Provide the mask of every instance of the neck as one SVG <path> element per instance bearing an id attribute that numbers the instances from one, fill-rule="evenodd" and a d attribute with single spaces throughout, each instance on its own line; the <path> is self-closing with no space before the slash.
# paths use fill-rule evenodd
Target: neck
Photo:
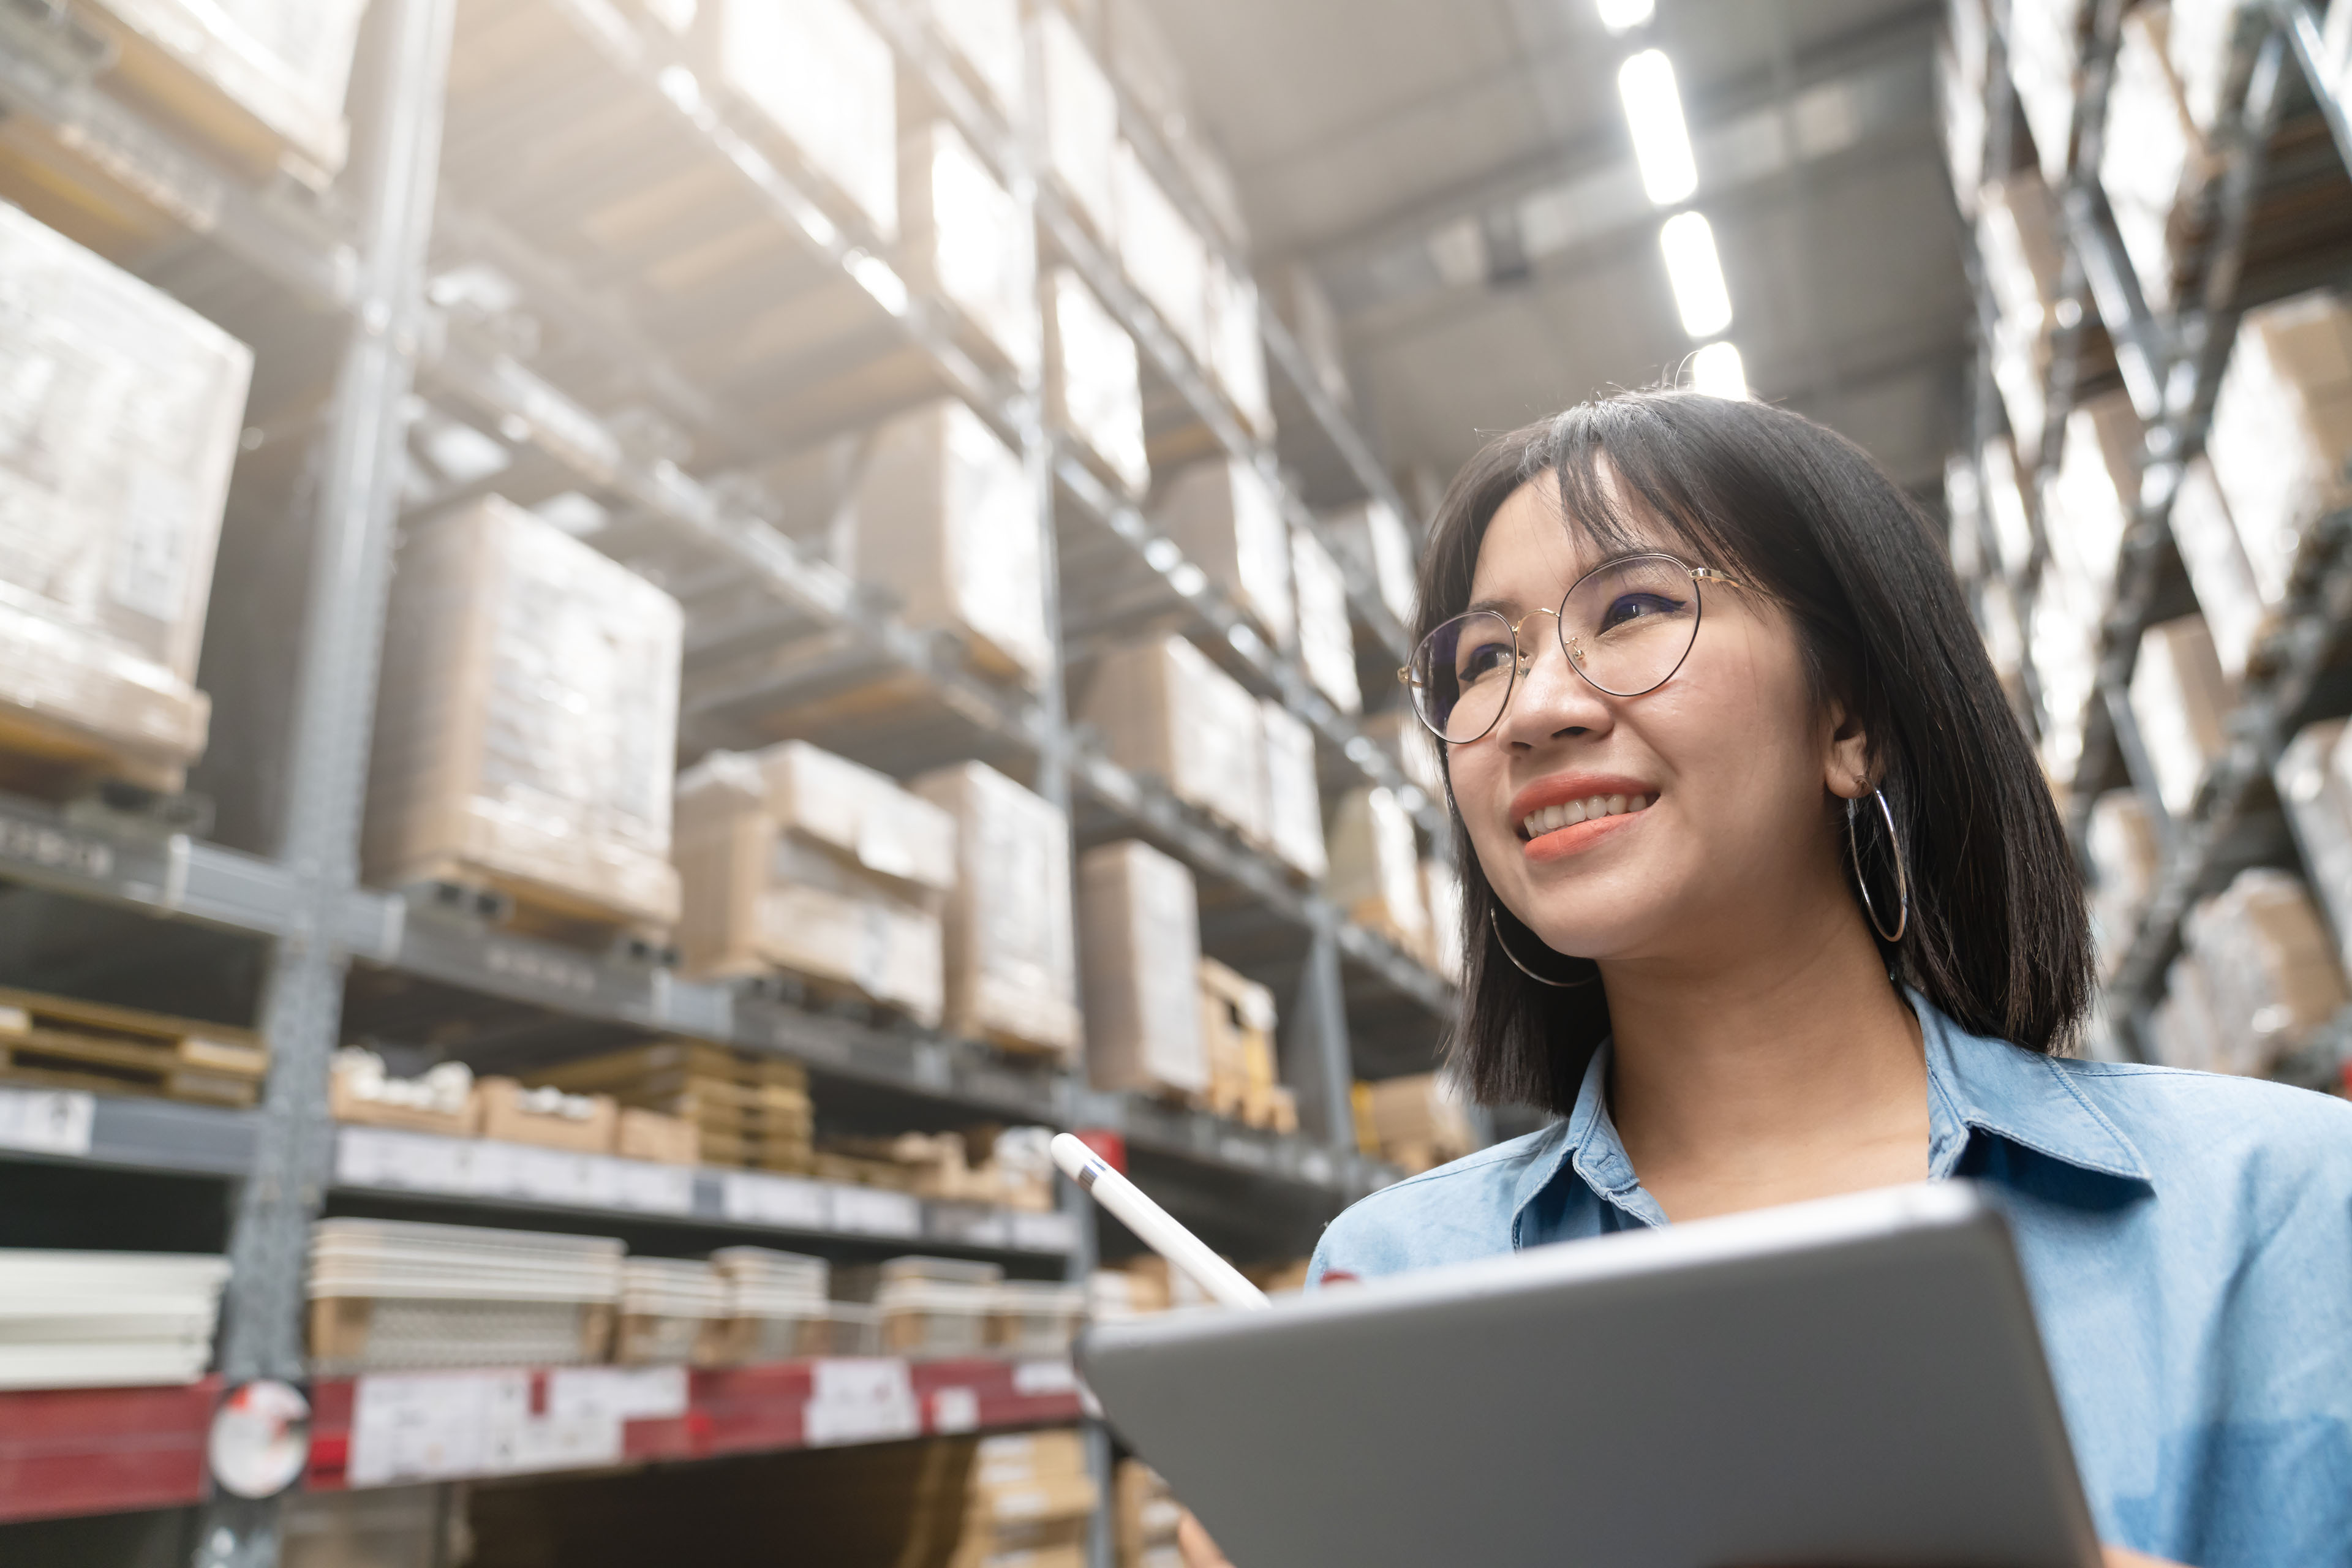
<path id="1" fill-rule="evenodd" d="M 1603 963 L 1613 1037 L 1611 1106 L 1613 1120 L 1639 1175 L 1671 1216 L 1689 1217 L 1925 1177 L 1927 1137 L 1926 1069 L 1919 1029 L 1849 899 L 1810 920 L 1795 920 L 1736 955 L 1711 954 L 1703 967 L 1669 960 Z"/>

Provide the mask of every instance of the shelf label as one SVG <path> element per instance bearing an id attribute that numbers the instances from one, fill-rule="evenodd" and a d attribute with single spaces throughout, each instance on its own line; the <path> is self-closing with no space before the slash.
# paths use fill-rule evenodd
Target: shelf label
<path id="1" fill-rule="evenodd" d="M 948 1386 L 935 1389 L 930 1395 L 933 1432 L 943 1435 L 969 1432 L 976 1429 L 980 1423 L 980 1400 L 977 1391 L 968 1386 Z"/>
<path id="2" fill-rule="evenodd" d="M 90 1152 L 95 1098 L 89 1092 L 75 1090 L 0 1089 L 0 1147 L 63 1155 L 86 1156 Z"/>
<path id="3" fill-rule="evenodd" d="M 576 1384 L 559 1407 L 551 1373 L 550 1399 L 542 1412 L 533 1413 L 531 1372 L 502 1372 L 364 1375 L 356 1384 L 348 1468 L 349 1484 L 354 1488 L 617 1464 L 623 1454 L 623 1408 L 629 1391 L 583 1394 Z"/>
<path id="4" fill-rule="evenodd" d="M 810 1447 L 893 1439 L 920 1435 L 921 1424 L 919 1409 L 906 1361 L 893 1359 L 824 1359 L 813 1363 L 811 1396 L 804 1408 L 803 1435 Z"/>
<path id="5" fill-rule="evenodd" d="M 1274 1163 L 1272 1152 L 1262 1144 L 1249 1139 L 1229 1136 L 1220 1140 L 1217 1152 L 1220 1158 L 1229 1163 L 1247 1169 L 1262 1171 L 1271 1169 Z"/>
<path id="6" fill-rule="evenodd" d="M 833 1225 L 835 1229 L 879 1236 L 914 1237 L 921 1234 L 921 1208 L 919 1201 L 908 1194 L 840 1184 L 829 1184 L 825 1189 L 829 1196 Z"/>
<path id="7" fill-rule="evenodd" d="M 547 1373 L 546 1407 L 550 1417 L 627 1421 L 678 1418 L 688 1414 L 689 1380 L 683 1365 L 642 1368 L 589 1367 L 553 1369 Z"/>
<path id="8" fill-rule="evenodd" d="M 984 1206 L 952 1203 L 934 1203 L 930 1207 L 929 1235 L 935 1239 L 972 1247 L 1002 1247 L 1012 1244 L 1013 1227 L 1008 1215 L 1003 1211 Z"/>
<path id="9" fill-rule="evenodd" d="M 1077 1221 L 1074 1215 L 1060 1212 L 1039 1213 L 1014 1211 L 1011 1214 L 1011 1245 L 1020 1249 L 1066 1254 L 1075 1250 L 1077 1241 Z"/>
<path id="10" fill-rule="evenodd" d="M 824 1188 L 814 1183 L 784 1177 L 729 1171 L 723 1177 L 721 1196 L 724 1217 L 741 1223 L 769 1225 L 790 1229 L 821 1231 L 831 1227 L 831 1211 Z"/>
<path id="11" fill-rule="evenodd" d="M 1023 1396 L 1035 1396 L 1075 1393 L 1077 1384 L 1073 1364 L 1065 1361 L 1026 1361 L 1015 1363 L 1012 1373 L 1015 1393 Z"/>
<path id="12" fill-rule="evenodd" d="M 660 1213 L 690 1214 L 693 1206 L 693 1169 L 492 1141 L 459 1139 L 391 1129 L 347 1126 L 339 1130 L 335 1177 L 343 1184 Z"/>
<path id="13" fill-rule="evenodd" d="M 112 878 L 117 868 L 114 846 L 100 837 L 9 816 L 0 816 L 0 858 L 50 871 L 70 873 L 100 882 Z"/>

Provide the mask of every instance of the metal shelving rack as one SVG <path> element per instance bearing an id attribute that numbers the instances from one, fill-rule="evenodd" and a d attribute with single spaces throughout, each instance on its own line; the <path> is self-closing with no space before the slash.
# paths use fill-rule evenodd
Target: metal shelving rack
<path id="1" fill-rule="evenodd" d="M 79 157 L 164 210 L 219 278 L 340 338 L 322 416 L 308 430 L 262 432 L 266 447 L 304 443 L 308 577 L 276 787 L 284 803 L 271 853 L 228 847 L 168 816 L 0 797 L 0 879 L 37 897 L 111 910 L 156 942 L 228 943 L 261 961 L 256 1022 L 273 1049 L 262 1104 L 247 1112 L 98 1096 L 79 1140 L 0 1139 L 7 1161 L 226 1181 L 233 1271 L 219 1346 L 220 1382 L 303 1377 L 303 1266 L 310 1222 L 331 1203 L 391 1205 L 389 1212 L 568 1215 L 602 1224 L 797 1237 L 876 1255 L 908 1245 L 996 1255 L 1082 1279 L 1097 1256 L 1091 1210 L 1034 1215 L 926 1202 L 857 1202 L 810 1182 L 764 1192 L 750 1173 L 590 1169 L 558 1189 L 467 1174 L 454 1156 L 432 1180 L 388 1174 L 365 1130 L 336 1127 L 326 1111 L 327 1058 L 356 1022 L 447 1015 L 488 1050 L 560 1030 L 685 1035 L 798 1058 L 825 1083 L 934 1116 L 1012 1120 L 1117 1131 L 1169 1206 L 1238 1237 L 1304 1248 L 1319 1222 L 1393 1174 L 1357 1152 L 1349 1102 L 1352 1079 L 1423 1067 L 1454 1001 L 1447 984 L 1252 846 L 1107 758 L 1066 719 L 1060 658 L 1034 693 L 995 686 L 766 520 L 596 415 L 566 383 L 585 370 L 628 385 L 690 436 L 740 445 L 740 418 L 673 362 L 659 333 L 505 225 L 452 153 L 451 53 L 469 10 L 519 0 L 376 0 L 358 67 L 353 166 L 325 194 L 293 193 L 234 174 L 102 91 L 56 12 L 0 6 L 0 110 L 46 128 Z M 974 1043 L 679 977 L 645 955 L 579 950 L 501 930 L 471 912 L 362 885 L 356 855 L 377 664 L 400 515 L 430 503 L 403 490 L 411 419 L 420 408 L 488 426 L 519 456 L 613 505 L 616 554 L 656 555 L 698 628 L 806 633 L 818 648 L 684 710 L 688 738 L 730 738 L 751 711 L 810 710 L 879 671 L 923 692 L 930 721 L 917 739 L 877 730 L 813 737 L 888 770 L 976 756 L 1013 772 L 1069 811 L 1081 843 L 1139 836 L 1187 862 L 1202 880 L 1208 948 L 1263 954 L 1286 1004 L 1282 1067 L 1301 1104 L 1303 1133 L 1283 1138 L 1139 1097 L 1116 1096 Z M 1314 729 L 1326 788 L 1372 783 L 1395 789 L 1433 844 L 1444 843 L 1444 814 L 1139 512 L 1109 494 L 1044 421 L 1039 386 L 976 360 L 953 306 L 912 291 L 883 243 L 821 195 L 822 183 L 698 86 L 671 41 L 614 0 L 526 0 L 559 20 L 601 92 L 664 106 L 666 132 L 799 244 L 799 285 L 838 291 L 876 318 L 871 353 L 908 357 L 1022 452 L 1046 510 L 1046 538 L 1081 545 L 1082 581 L 1047 554 L 1049 624 L 1059 628 L 1061 596 L 1124 595 L 1181 627 L 1254 692 L 1280 700 Z M 1038 126 L 1005 123 L 980 100 L 912 0 L 859 0 L 900 67 L 1006 182 L 1042 247 L 1082 274 L 1220 449 L 1264 473 L 1296 527 L 1318 530 L 1268 445 L 1251 437 L 1165 324 L 1072 216 L 1042 165 Z M 496 266 L 568 347 L 536 358 L 432 295 L 433 279 L 471 261 Z M 1319 386 L 1271 310 L 1262 323 L 1272 373 L 1287 378 L 1363 490 L 1407 514 L 1367 440 Z M 209 1492 L 201 1505 L 199 1562 L 257 1568 L 276 1562 L 278 1506 Z M 1402 662 L 1404 634 L 1366 581 L 1350 578 L 1351 609 L 1381 658 Z M 1180 201 L 1190 197 L 1131 105 L 1122 118 Z M 1385 1025 L 1381 1040 L 1350 1037 L 1350 1015 Z M 16 1424 L 0 1394 L 0 1451 Z"/>
<path id="2" fill-rule="evenodd" d="M 2264 796 L 2283 749 L 2322 697 L 2319 684 L 2352 643 L 2352 515 L 2323 518 L 2305 540 L 2289 601 L 2256 647 L 2235 714 L 2231 749 L 2210 768 L 2189 813 L 2175 817 L 2159 800 L 2126 694 L 2142 632 L 2159 616 L 2175 552 L 2168 515 L 2184 468 L 2200 452 L 2241 312 L 2271 298 L 2352 276 L 2352 255 L 2256 294 L 2245 280 L 2270 151 L 2295 74 L 2325 124 L 2339 165 L 2352 171 L 2352 130 L 2343 81 L 2323 69 L 2318 12 L 2305 0 L 2248 0 L 2236 14 L 2212 149 L 2220 168 L 2207 186 L 2206 238 L 2194 272 L 2197 289 L 2168 315 L 2150 309 L 2126 254 L 2097 169 L 2125 0 L 2095 0 L 2088 8 L 2065 178 L 2057 192 L 2064 254 L 2042 443 L 2027 502 L 2034 542 L 2024 570 L 2005 574 L 1988 508 L 1979 507 L 1981 558 L 2003 576 L 2023 627 L 2048 554 L 2042 483 L 2055 472 L 2065 418 L 2091 366 L 2090 328 L 2095 326 L 2113 357 L 2113 373 L 2145 426 L 2139 495 L 2121 546 L 2113 596 L 2101 619 L 2095 685 L 2084 713 L 2083 748 L 2065 797 L 2069 828 L 2081 844 L 2093 802 L 2105 788 L 2134 786 L 2160 828 L 2164 855 L 2150 903 L 2103 992 L 2119 1047 L 2145 1057 L 2148 1026 L 2193 901 L 2219 889 L 2239 868 L 2296 853 Z M 2008 0 L 1990 0 L 1984 174 L 1990 179 L 2019 166 L 2013 91 L 2007 68 Z M 1973 405 L 1972 453 L 2005 427 L 1990 370 L 1992 300 L 1971 256 L 1980 334 Z M 2281 1069 L 2282 1075 L 2316 1087 L 2339 1087 L 2352 1060 L 2352 1013 Z"/>

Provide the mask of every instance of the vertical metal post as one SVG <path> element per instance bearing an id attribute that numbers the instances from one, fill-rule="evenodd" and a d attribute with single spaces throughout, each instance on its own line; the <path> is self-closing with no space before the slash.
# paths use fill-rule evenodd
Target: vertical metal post
<path id="1" fill-rule="evenodd" d="M 1341 1153 L 1353 1152 L 1356 1146 L 1351 1099 L 1354 1075 L 1346 1016 L 1340 963 L 1339 910 L 1320 899 L 1311 901 L 1309 944 L 1291 1012 L 1293 1022 L 1283 1068 L 1286 1080 L 1297 1094 L 1302 1130 L 1317 1142 Z"/>
<path id="2" fill-rule="evenodd" d="M 281 852 L 294 880 L 296 904 L 272 962 L 260 1022 L 272 1053 L 253 1166 L 236 1198 L 220 1361 L 228 1381 L 302 1376 L 303 1273 L 309 1226 L 321 1202 L 333 1136 L 326 1102 L 327 1060 L 337 1041 L 346 957 L 335 930 L 356 880 L 357 848 L 404 439 L 401 407 L 411 389 L 423 316 L 423 278 L 439 161 L 444 87 L 456 0 L 393 0 L 376 32 L 380 122 L 365 136 L 355 184 L 363 204 L 362 265 L 330 427 L 314 457 L 310 488 L 318 518 L 289 756 L 289 818 Z M 204 1507 L 195 1557 L 205 1568 L 271 1568 L 278 1555 L 278 1505 L 216 1496 Z"/>

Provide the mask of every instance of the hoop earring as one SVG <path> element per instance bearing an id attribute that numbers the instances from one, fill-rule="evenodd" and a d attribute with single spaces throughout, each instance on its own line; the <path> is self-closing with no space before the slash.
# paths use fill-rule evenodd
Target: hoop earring
<path id="1" fill-rule="evenodd" d="M 1489 910 L 1490 922 L 1497 945 L 1509 962 L 1526 976 L 1540 984 L 1556 988 L 1576 988 L 1591 984 L 1600 977 L 1598 973 L 1576 980 L 1555 980 L 1538 973 L 1519 960 L 1510 950 L 1500 931 L 1498 918 L 1491 905 Z"/>
<path id="2" fill-rule="evenodd" d="M 1867 885 L 1854 826 L 1859 798 L 1848 798 L 1845 803 L 1847 825 L 1857 889 L 1873 931 L 1889 945 L 1899 943 L 1907 930 L 1909 905 L 1907 881 L 1903 853 L 1891 809 L 1881 789 L 1871 791 L 1879 806 L 1885 825 L 1896 876 L 1899 906 L 1896 930 L 1891 933 L 1885 931 Z"/>

